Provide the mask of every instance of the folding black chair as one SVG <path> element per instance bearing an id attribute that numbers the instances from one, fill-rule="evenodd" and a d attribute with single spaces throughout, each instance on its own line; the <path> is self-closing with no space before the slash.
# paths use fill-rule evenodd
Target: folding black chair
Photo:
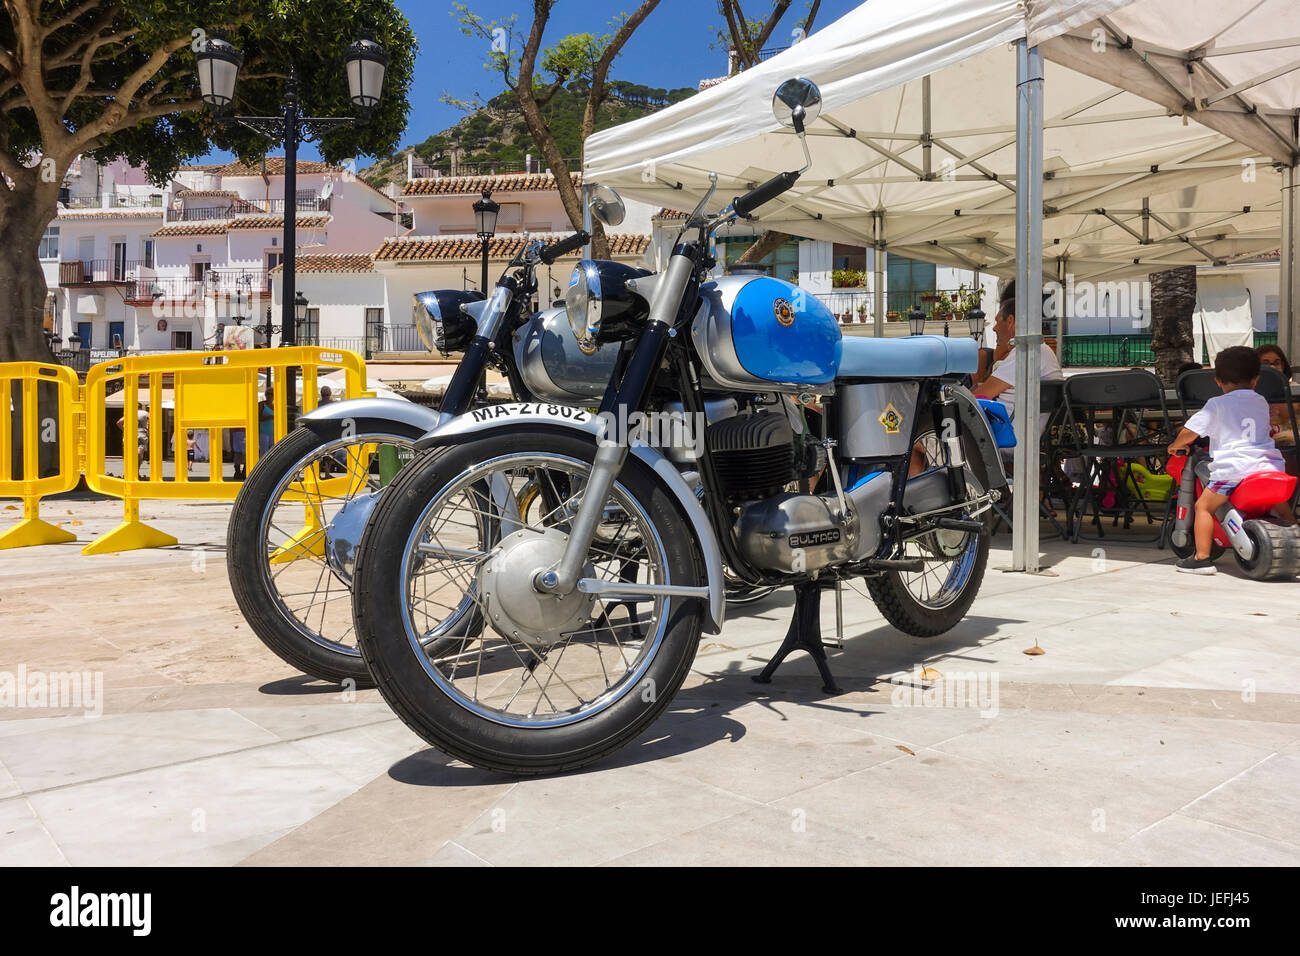
<path id="1" fill-rule="evenodd" d="M 1064 381 L 1040 381 L 1040 414 L 1047 416 L 1046 425 L 1040 436 L 1039 447 L 1040 482 L 1039 489 L 1039 516 L 1048 519 L 1063 541 L 1069 537 L 1067 531 L 1058 521 L 1050 506 L 1051 496 L 1060 492 L 1055 473 L 1059 468 L 1058 460 L 1053 457 L 1055 424 L 1062 417 Z M 995 515 L 991 533 L 996 534 L 1000 525 L 1005 524 L 1009 530 L 1012 524 L 1009 511 L 1010 501 L 1005 501 L 991 505 Z M 1012 449 L 1005 449 L 1003 455 L 1011 453 Z M 1012 485 L 1014 495 L 1015 484 L 1013 476 Z"/>
<path id="2" fill-rule="evenodd" d="M 1116 522 L 1123 518 L 1127 527 L 1137 506 L 1152 524 L 1156 520 L 1143 496 L 1129 494 L 1131 467 L 1135 460 L 1165 460 L 1171 429 L 1162 382 L 1150 371 L 1133 369 L 1079 374 L 1066 378 L 1064 390 L 1064 415 L 1060 432 L 1062 456 L 1080 458 L 1085 467 L 1081 493 L 1073 497 L 1067 516 L 1073 542 L 1078 542 L 1091 505 L 1098 538 L 1104 537 L 1102 496 L 1113 490 L 1116 503 L 1106 509 Z M 1165 530 L 1176 496 L 1171 494 L 1165 501 L 1160 533 L 1150 540 L 1163 546 Z M 1105 429 L 1109 429 L 1109 436 L 1098 442 Z"/>

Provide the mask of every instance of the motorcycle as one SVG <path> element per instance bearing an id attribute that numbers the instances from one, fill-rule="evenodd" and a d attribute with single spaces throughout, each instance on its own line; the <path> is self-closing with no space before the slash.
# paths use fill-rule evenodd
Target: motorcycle
<path id="1" fill-rule="evenodd" d="M 1292 580 L 1300 573 L 1300 525 L 1284 525 L 1271 514 L 1274 507 L 1291 499 L 1298 479 L 1283 472 L 1259 472 L 1249 475 L 1238 484 L 1225 504 L 1216 512 L 1211 558 L 1216 560 L 1230 547 L 1239 566 L 1249 577 L 1259 580 L 1273 579 Z M 1194 532 L 1195 502 L 1208 482 L 1210 460 L 1204 438 L 1194 443 L 1190 454 L 1185 450 L 1170 457 L 1166 469 L 1178 484 L 1178 499 L 1170 538 L 1172 551 L 1179 558 L 1191 557 L 1196 551 Z"/>
<path id="2" fill-rule="evenodd" d="M 974 397 L 959 381 L 978 366 L 976 342 L 938 337 L 844 338 L 830 309 L 792 284 L 759 274 L 712 277 L 711 233 L 781 195 L 812 165 L 804 134 L 822 106 L 816 84 L 800 77 L 781 84 L 772 101 L 777 119 L 797 135 L 805 165 L 766 181 L 709 215 L 717 178 L 689 217 L 664 270 L 644 276 L 614 262 L 582 261 L 570 276 L 565 311 L 583 350 L 617 345 L 617 360 L 597 413 L 527 401 L 479 410 L 443 422 L 415 443 L 422 453 L 379 501 L 358 545 L 353 601 L 358 646 L 387 703 L 425 741 L 471 764 L 516 775 L 578 769 L 633 741 L 668 706 L 691 666 L 702 631 L 718 634 L 724 623 L 728 577 L 755 586 L 793 586 L 795 611 L 783 645 L 756 679 L 767 683 L 785 656 L 798 649 L 813 656 L 828 694 L 838 691 L 820 637 L 820 591 L 840 579 L 861 577 L 888 621 L 909 634 L 932 637 L 960 622 L 978 592 L 988 555 L 988 510 L 1007 490 L 996 443 Z M 426 649 L 445 635 L 466 595 L 480 608 L 484 627 L 454 653 L 436 659 Z M 534 485 L 545 495 L 536 512 L 518 508 L 519 491 Z M 814 433 L 800 409 L 822 395 L 821 427 Z M 917 446 L 935 450 L 934 463 L 909 475 Z"/>
<path id="3" fill-rule="evenodd" d="M 373 683 L 353 639 L 350 594 L 356 544 L 379 495 L 413 453 L 415 439 L 487 399 L 481 389 L 486 368 L 502 370 L 516 399 L 527 400 L 543 397 L 575 403 L 597 400 L 612 370 L 613 352 L 594 353 L 581 365 L 568 360 L 567 354 L 580 355 L 561 308 L 529 313 L 526 305 L 537 291 L 536 269 L 584 246 L 588 235 L 580 233 L 549 245 L 535 239 L 525 243 L 488 300 L 479 291 L 437 290 L 415 295 L 414 322 L 425 347 L 445 355 L 462 355 L 437 410 L 395 399 L 365 398 L 328 403 L 298 418 L 296 429 L 262 455 L 242 486 L 231 513 L 227 536 L 232 591 L 253 632 L 281 659 L 313 678 L 367 688 Z M 520 373 L 524 353 L 536 353 L 541 360 L 530 364 L 530 377 Z"/>

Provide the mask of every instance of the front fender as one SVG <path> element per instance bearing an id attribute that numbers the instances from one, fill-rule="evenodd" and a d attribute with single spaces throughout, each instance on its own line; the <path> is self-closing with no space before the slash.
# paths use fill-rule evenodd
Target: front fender
<path id="1" fill-rule="evenodd" d="M 988 423 L 973 394 L 967 389 L 961 386 L 954 385 L 951 392 L 957 401 L 964 431 L 974 439 L 986 469 L 989 482 L 989 490 L 1001 490 L 1005 496 L 1005 490 L 1008 484 L 998 447 Z"/>
<path id="2" fill-rule="evenodd" d="M 411 433 L 412 437 L 426 433 L 437 426 L 440 414 L 435 410 L 419 404 L 399 399 L 371 397 L 331 402 L 297 418 L 297 423 L 317 431 L 335 427 L 342 422 L 350 420 L 359 424 L 364 421 L 376 421 L 394 424 Z"/>
<path id="3" fill-rule="evenodd" d="M 604 432 L 604 422 L 599 416 L 582 408 L 542 403 L 506 403 L 477 409 L 443 421 L 415 442 L 417 450 L 472 441 L 495 430 L 521 426 L 543 425 L 576 431 L 594 440 L 599 440 Z M 723 575 L 721 548 L 709 519 L 693 491 L 676 468 L 655 447 L 633 440 L 630 452 L 651 469 L 673 496 L 695 534 L 705 565 L 709 595 L 705 628 L 708 633 L 719 633 L 725 619 L 725 580 Z"/>

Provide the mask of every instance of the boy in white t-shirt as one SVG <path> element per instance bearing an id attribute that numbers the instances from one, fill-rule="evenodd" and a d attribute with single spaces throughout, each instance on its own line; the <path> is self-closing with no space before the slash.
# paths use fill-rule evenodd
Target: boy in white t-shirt
<path id="1" fill-rule="evenodd" d="M 1252 348 L 1238 346 L 1225 349 L 1215 357 L 1215 379 L 1224 394 L 1210 399 L 1202 409 L 1191 416 L 1167 451 L 1173 455 L 1185 450 L 1201 436 L 1210 438 L 1210 479 L 1195 505 L 1195 555 L 1178 561 L 1174 567 L 1181 573 L 1212 574 L 1217 572 L 1210 556 L 1216 511 L 1227 501 L 1240 482 L 1251 473 L 1285 470 L 1284 461 L 1269 435 L 1269 410 L 1267 400 L 1254 390 L 1260 374 L 1260 357 Z M 1283 503 L 1272 509 L 1277 516 L 1288 523 L 1295 522 L 1289 506 Z"/>

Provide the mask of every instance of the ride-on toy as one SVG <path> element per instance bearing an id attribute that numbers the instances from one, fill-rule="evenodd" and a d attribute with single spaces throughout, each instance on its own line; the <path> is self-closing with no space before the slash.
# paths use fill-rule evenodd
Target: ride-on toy
<path id="1" fill-rule="evenodd" d="M 1240 567 L 1251 577 L 1257 579 L 1293 579 L 1300 573 L 1300 525 L 1284 525 L 1270 513 L 1273 507 L 1289 500 L 1294 491 L 1297 479 L 1283 472 L 1256 472 L 1242 480 L 1224 505 L 1217 511 L 1211 558 L 1216 559 L 1231 547 Z M 1209 455 L 1199 441 L 1190 452 L 1171 456 L 1166 469 L 1178 481 L 1179 492 L 1170 547 L 1180 559 L 1193 555 L 1196 549 L 1194 535 L 1195 503 L 1208 479 Z"/>

